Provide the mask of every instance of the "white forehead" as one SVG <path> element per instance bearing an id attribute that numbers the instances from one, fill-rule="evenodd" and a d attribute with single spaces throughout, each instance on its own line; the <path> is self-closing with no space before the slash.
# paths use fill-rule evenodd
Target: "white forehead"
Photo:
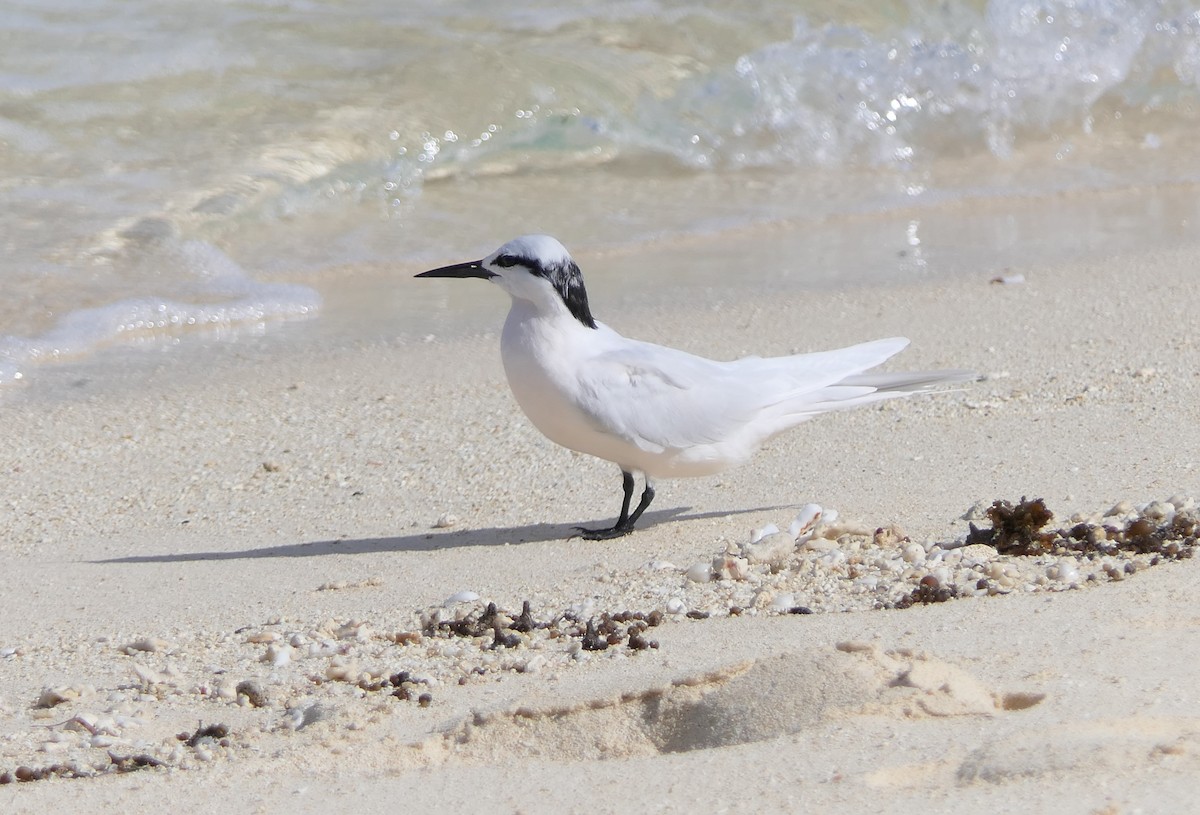
<path id="1" fill-rule="evenodd" d="M 501 255 L 508 254 L 537 261 L 546 265 L 563 262 L 570 260 L 570 256 L 565 247 L 556 239 L 548 235 L 534 234 L 519 237 L 509 241 L 493 253 L 489 259 L 493 259 Z"/>

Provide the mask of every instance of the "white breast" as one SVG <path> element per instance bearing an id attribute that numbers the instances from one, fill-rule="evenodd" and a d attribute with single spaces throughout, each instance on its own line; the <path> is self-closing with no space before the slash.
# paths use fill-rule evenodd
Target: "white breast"
<path id="1" fill-rule="evenodd" d="M 587 399 L 582 392 L 578 373 L 602 347 L 602 335 L 573 321 L 547 318 L 515 302 L 504 325 L 501 344 L 503 364 L 510 387 L 519 405 L 537 429 L 552 441 L 564 447 L 614 462 L 626 469 L 644 470 L 646 453 L 630 443 L 599 428 L 578 406 Z"/>

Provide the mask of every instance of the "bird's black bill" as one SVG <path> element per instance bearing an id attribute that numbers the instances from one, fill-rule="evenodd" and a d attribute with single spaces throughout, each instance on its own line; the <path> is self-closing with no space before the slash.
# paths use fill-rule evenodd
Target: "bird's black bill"
<path id="1" fill-rule="evenodd" d="M 482 261 L 474 261 L 446 266 L 420 273 L 414 276 L 418 278 L 472 278 L 491 279 L 494 275 L 482 267 Z"/>

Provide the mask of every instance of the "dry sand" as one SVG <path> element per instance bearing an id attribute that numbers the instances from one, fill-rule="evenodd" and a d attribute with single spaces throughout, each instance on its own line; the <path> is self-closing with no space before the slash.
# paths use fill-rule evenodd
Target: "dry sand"
<path id="1" fill-rule="evenodd" d="M 963 514 L 979 501 L 1043 497 L 1063 525 L 1072 514 L 1200 493 L 1200 350 L 1197 346 L 1195 251 L 1178 250 L 1075 265 L 1015 269 L 1027 282 L 998 286 L 981 277 L 779 297 L 741 297 L 614 309 L 596 296 L 595 311 L 622 332 L 720 357 L 823 349 L 898 333 L 914 340 L 895 368 L 972 367 L 988 379 L 962 390 L 819 419 L 771 443 L 749 467 L 715 478 L 665 483 L 637 534 L 602 544 L 566 539 L 572 525 L 610 518 L 620 497 L 614 468 L 553 447 L 521 418 L 504 382 L 494 336 L 379 343 L 279 355 L 244 345 L 169 355 L 113 388 L 85 384 L 44 401 L 33 391 L 0 407 L 4 469 L 0 659 L 0 772 L 55 767 L 78 776 L 0 785 L 0 811 L 324 812 L 349 806 L 476 812 L 836 811 L 921 812 L 1191 812 L 1200 764 L 1200 722 L 1192 690 L 1200 632 L 1194 597 L 1200 564 L 1191 559 L 1106 571 L 1100 561 L 1080 563 L 1078 582 L 1050 579 L 1058 559 L 961 553 L 950 572 L 980 575 L 972 596 L 901 610 L 874 610 L 913 589 L 922 571 L 892 572 L 906 542 L 860 538 L 792 552 L 773 574 L 753 564 L 744 580 L 694 584 L 682 572 L 738 547 L 767 522 L 786 527 L 800 504 L 813 500 L 870 530 L 894 524 L 923 550 L 964 536 Z M 658 648 L 585 651 L 569 620 L 492 651 L 493 637 L 414 636 L 434 615 L 477 614 L 488 600 L 515 614 L 528 599 L 536 617 L 700 609 L 707 620 L 669 613 L 642 634 Z M 115 773 L 110 756 L 149 756 L 165 765 Z M 773 613 L 774 598 L 787 594 L 817 614 Z M 224 735 L 182 742 L 202 725 L 224 725 Z M 387 679 L 403 670 L 410 699 L 397 699 Z M 481 600 L 442 608 L 458 592 L 475 592 Z"/>

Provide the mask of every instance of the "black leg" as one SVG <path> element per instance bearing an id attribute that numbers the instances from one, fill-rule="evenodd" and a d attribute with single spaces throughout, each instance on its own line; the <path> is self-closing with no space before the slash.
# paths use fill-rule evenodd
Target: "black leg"
<path id="1" fill-rule="evenodd" d="M 631 515 L 629 509 L 635 484 L 633 475 L 628 471 L 622 470 L 623 501 L 619 517 L 613 527 L 597 529 L 578 527 L 576 529 L 585 540 L 605 540 L 620 537 L 628 534 L 633 531 L 634 526 L 645 510 L 653 500 L 655 492 L 649 479 L 646 480 L 644 489 L 638 505 Z"/>

